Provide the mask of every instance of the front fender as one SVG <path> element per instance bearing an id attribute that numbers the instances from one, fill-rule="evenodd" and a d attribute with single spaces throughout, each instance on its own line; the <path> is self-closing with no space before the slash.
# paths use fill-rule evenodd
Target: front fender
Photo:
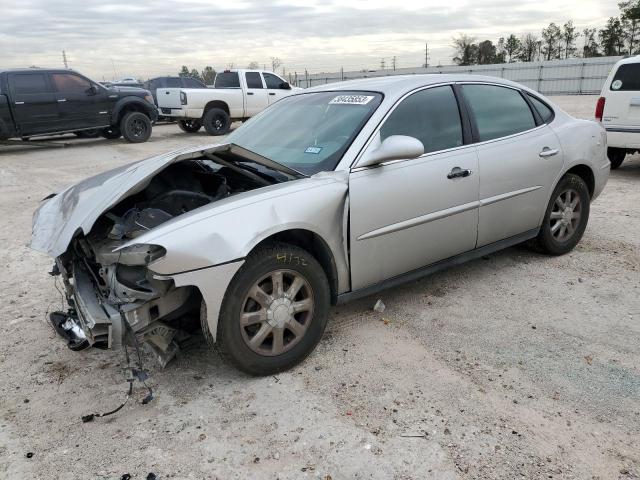
<path id="1" fill-rule="evenodd" d="M 158 112 L 156 107 L 140 97 L 130 95 L 121 98 L 117 101 L 113 109 L 112 116 L 112 124 L 120 121 L 122 113 L 129 107 L 135 104 L 135 109 L 144 111 L 152 121 L 156 121 L 158 116 Z"/>

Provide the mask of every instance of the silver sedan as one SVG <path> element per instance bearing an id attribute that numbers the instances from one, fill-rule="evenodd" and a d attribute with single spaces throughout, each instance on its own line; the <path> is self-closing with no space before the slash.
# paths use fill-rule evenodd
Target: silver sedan
<path id="1" fill-rule="evenodd" d="M 292 367 L 311 353 L 324 332 L 330 305 L 371 294 L 450 266 L 526 241 L 547 254 L 558 255 L 571 251 L 585 232 L 591 203 L 601 193 L 609 175 L 605 131 L 598 123 L 574 119 L 544 97 L 520 85 L 499 79 L 475 76 L 415 75 L 353 81 L 306 90 L 276 103 L 228 136 L 222 144 L 186 149 L 151 158 L 92 177 L 46 199 L 34 214 L 32 247 L 56 258 L 52 273 L 63 279 L 70 310 L 51 314 L 51 323 L 74 350 L 95 346 L 117 348 L 144 340 L 164 365 L 180 347 L 190 317 L 198 319 L 205 336 L 237 368 L 254 375 L 271 374 Z"/>

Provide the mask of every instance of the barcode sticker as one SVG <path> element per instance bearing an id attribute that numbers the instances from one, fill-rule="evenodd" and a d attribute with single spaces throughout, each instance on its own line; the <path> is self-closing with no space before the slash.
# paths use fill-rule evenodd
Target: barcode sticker
<path id="1" fill-rule="evenodd" d="M 337 96 L 330 101 L 329 104 L 344 104 L 361 105 L 365 105 L 371 101 L 375 96 L 357 95 L 341 95 Z"/>

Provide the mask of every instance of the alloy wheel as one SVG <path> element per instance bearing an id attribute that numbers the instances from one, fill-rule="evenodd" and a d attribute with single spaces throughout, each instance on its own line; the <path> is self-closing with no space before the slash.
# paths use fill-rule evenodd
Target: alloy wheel
<path id="1" fill-rule="evenodd" d="M 580 222 L 582 211 L 582 206 L 579 194 L 576 190 L 572 189 L 563 190 L 556 198 L 550 216 L 550 230 L 554 239 L 559 242 L 566 242 L 573 236 Z"/>
<path id="2" fill-rule="evenodd" d="M 243 339 L 248 347 L 253 351 L 261 355 L 270 356 L 280 355 L 288 351 L 302 339 L 313 319 L 314 301 L 312 289 L 308 280 L 297 271 L 283 269 L 273 271 L 260 279 L 251 287 L 243 302 L 239 320 Z"/>

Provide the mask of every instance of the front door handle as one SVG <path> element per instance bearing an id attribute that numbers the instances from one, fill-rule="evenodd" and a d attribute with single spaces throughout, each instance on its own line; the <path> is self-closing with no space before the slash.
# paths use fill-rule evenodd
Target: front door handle
<path id="1" fill-rule="evenodd" d="M 15 105 L 22 105 L 26 103 L 23 101 L 17 101 L 16 100 Z"/>
<path id="2" fill-rule="evenodd" d="M 543 158 L 557 155 L 559 153 L 559 149 L 550 149 L 549 147 L 545 147 L 539 154 L 539 156 Z"/>
<path id="3" fill-rule="evenodd" d="M 462 178 L 470 176 L 473 172 L 470 170 L 466 169 L 462 169 L 459 167 L 454 167 L 451 171 L 447 176 L 448 179 Z"/>
<path id="4" fill-rule="evenodd" d="M 247 95 L 254 95 L 254 93 L 252 92 L 247 92 Z"/>
<path id="5" fill-rule="evenodd" d="M 270 92 L 269 95 L 274 96 L 277 94 L 275 93 Z"/>
<path id="6" fill-rule="evenodd" d="M 68 101 L 65 99 L 58 99 L 57 101 L 58 103 L 62 103 Z"/>

